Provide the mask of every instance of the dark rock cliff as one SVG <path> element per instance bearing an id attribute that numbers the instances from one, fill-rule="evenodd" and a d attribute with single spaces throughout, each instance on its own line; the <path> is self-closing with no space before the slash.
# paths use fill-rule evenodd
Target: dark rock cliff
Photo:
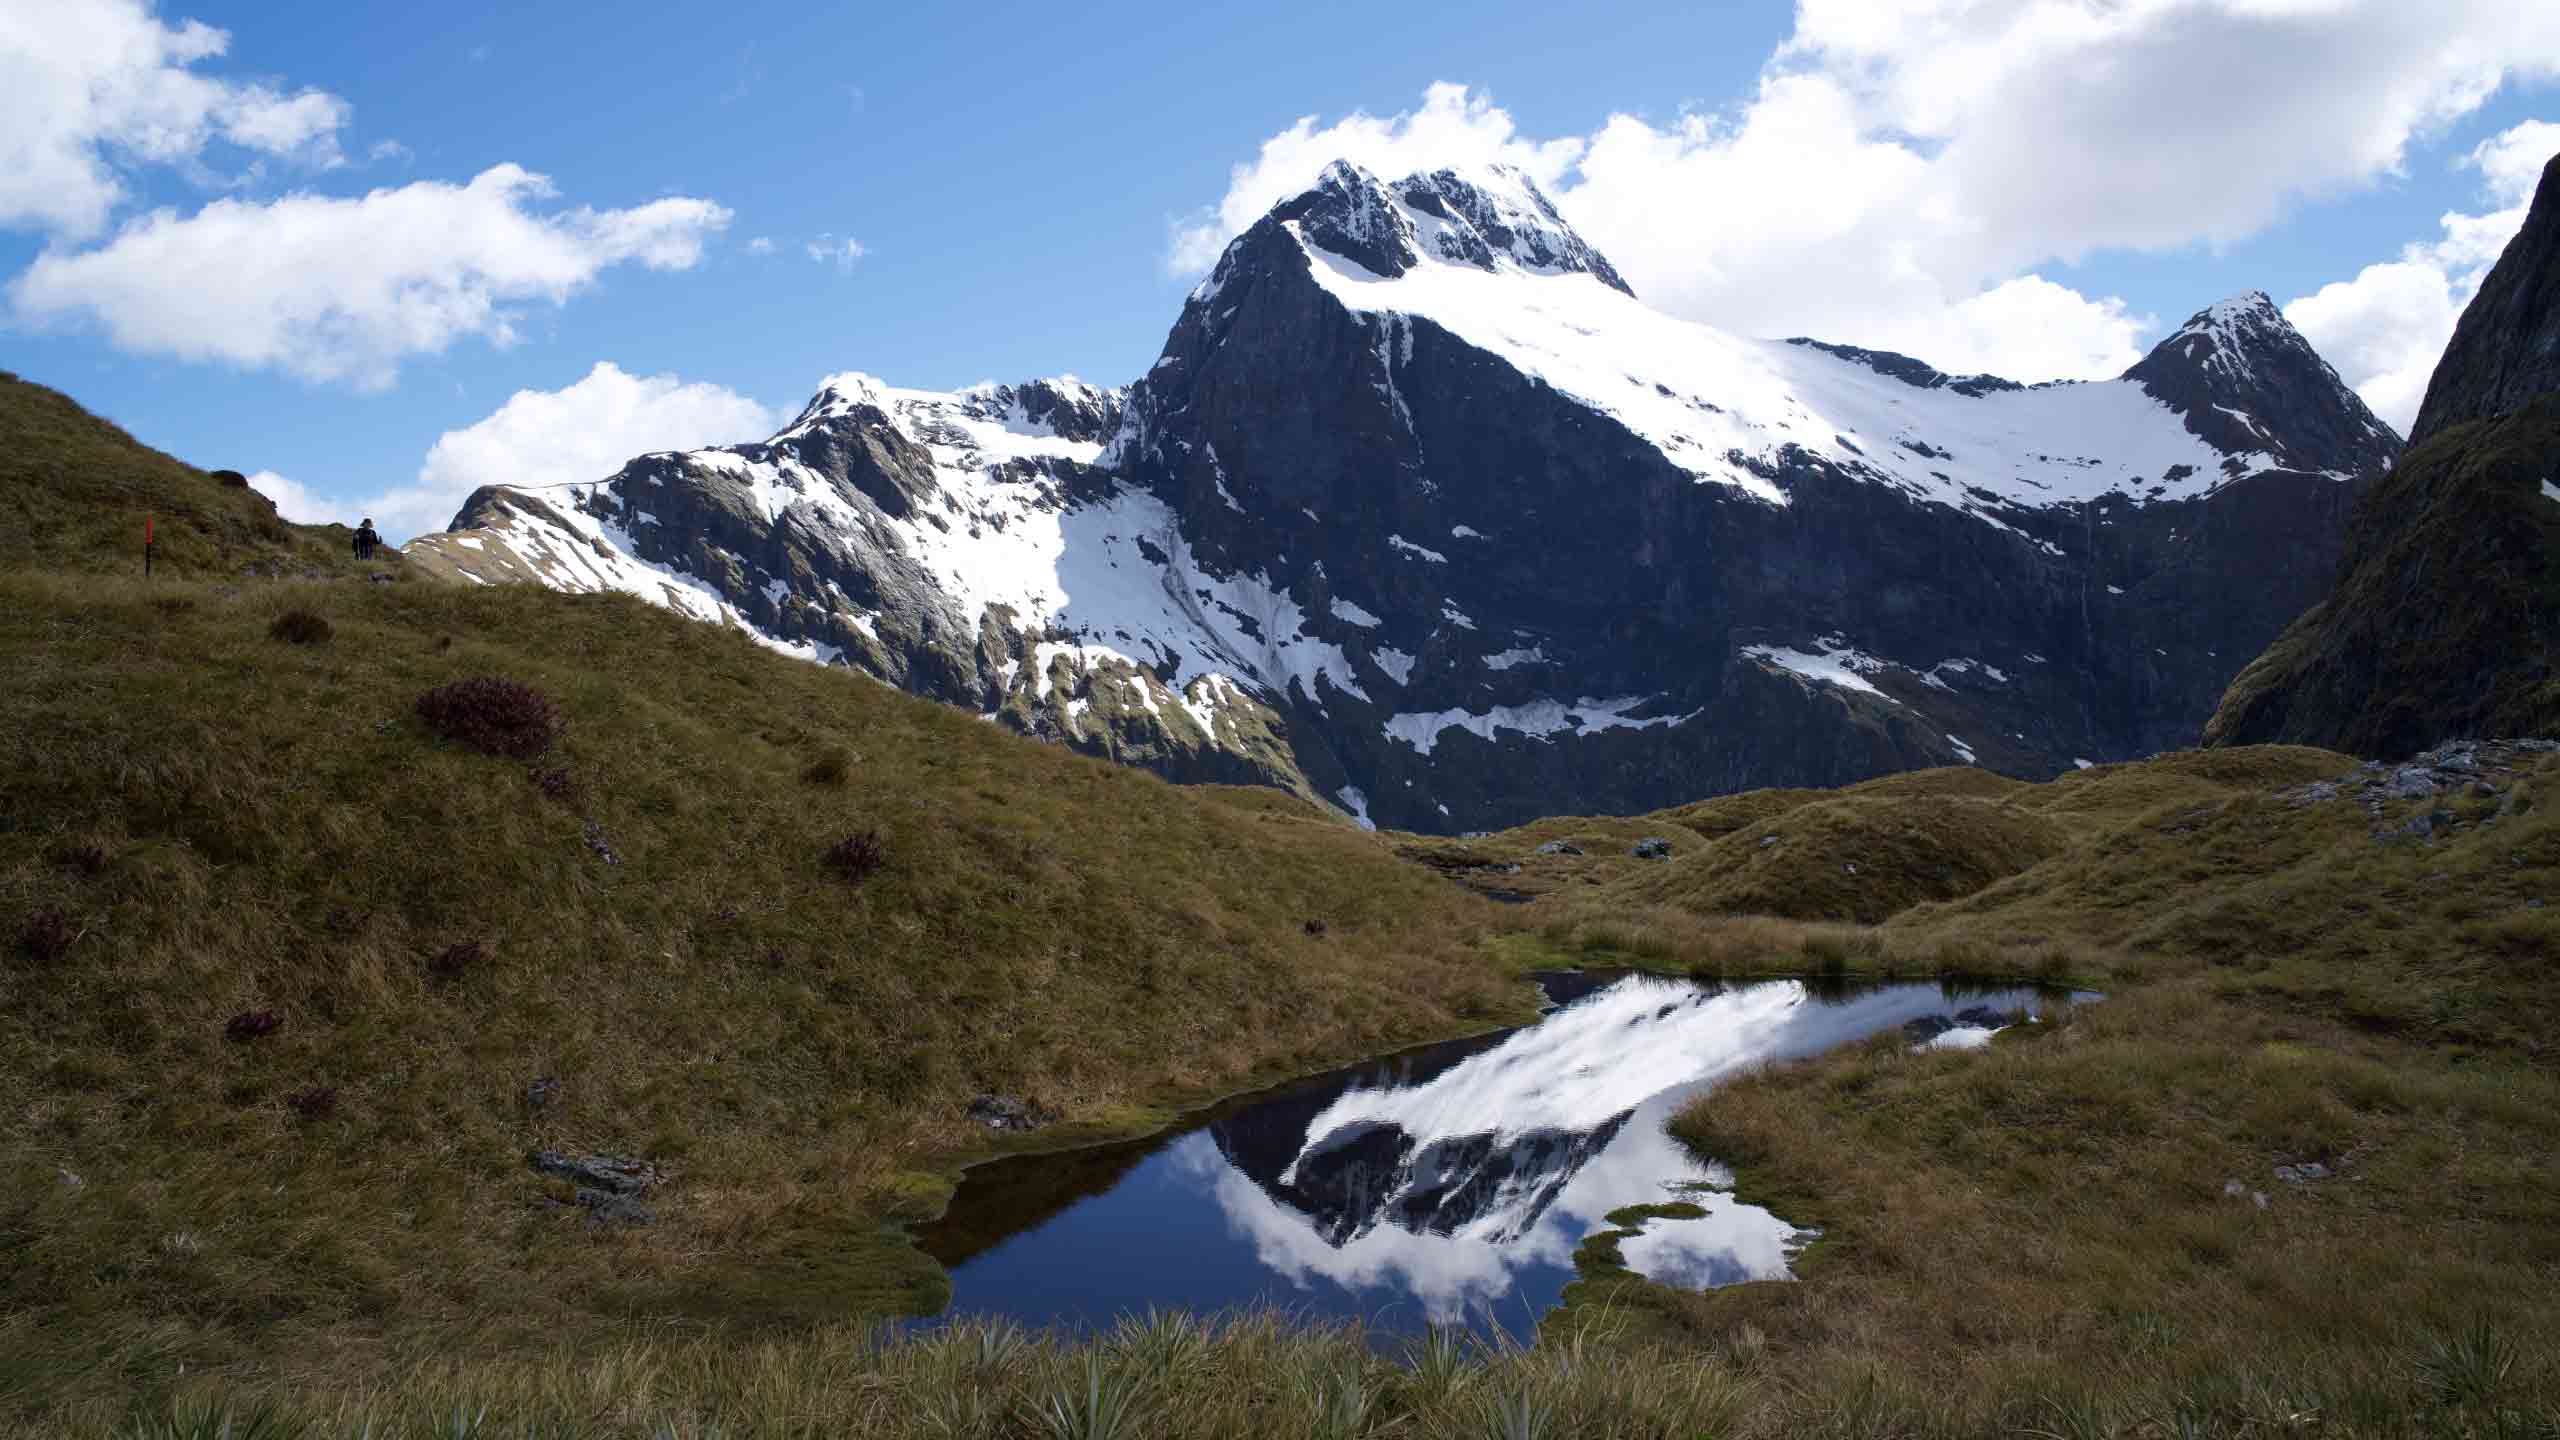
<path id="1" fill-rule="evenodd" d="M 2302 743 L 2395 760 L 2453 738 L 2553 734 L 2560 727 L 2560 407 L 2560 158 L 2546 172 L 2526 221 L 2468 308 L 2433 378 L 2407 454 L 2355 507 L 2335 588 L 2237 677 L 2206 728 L 2208 744 Z"/>

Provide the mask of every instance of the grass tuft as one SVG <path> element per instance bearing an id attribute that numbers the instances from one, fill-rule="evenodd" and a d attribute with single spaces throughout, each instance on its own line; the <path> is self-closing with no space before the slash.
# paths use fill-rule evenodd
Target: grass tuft
<path id="1" fill-rule="evenodd" d="M 885 845 L 877 830 L 868 829 L 841 838 L 826 851 L 823 858 L 826 868 L 841 880 L 849 884 L 858 884 L 874 875 L 885 866 L 887 858 Z"/>
<path id="2" fill-rule="evenodd" d="M 802 779 L 809 784 L 842 788 L 848 781 L 852 772 L 852 757 L 845 747 L 839 745 L 822 747 L 802 771 Z"/>
<path id="3" fill-rule="evenodd" d="M 228 1020 L 224 1028 L 225 1038 L 236 1043 L 247 1043 L 265 1038 L 280 1029 L 283 1023 L 282 1017 L 273 1010 L 262 1009 L 237 1013 Z"/>
<path id="4" fill-rule="evenodd" d="M 287 1098 L 287 1103 L 296 1115 L 307 1121 L 326 1118 L 336 1112 L 340 1093 L 335 1087 L 315 1084 L 296 1091 Z"/>
<path id="5" fill-rule="evenodd" d="M 498 677 L 478 677 L 444 684 L 419 696 L 414 709 L 437 736 L 504 758 L 530 759 L 551 748 L 564 729 L 563 716 L 550 698 L 528 684 Z"/>
<path id="6" fill-rule="evenodd" d="M 324 643 L 332 639 L 333 627 L 327 619 L 307 609 L 297 607 L 286 611 L 276 617 L 267 630 L 270 638 L 295 645 L 310 645 Z"/>
<path id="7" fill-rule="evenodd" d="M 581 800 L 581 790 L 572 772 L 564 766 L 535 766 L 528 769 L 528 778 L 531 784 L 548 799 L 575 808 Z"/>
<path id="8" fill-rule="evenodd" d="M 430 978 L 444 982 L 457 981 L 487 966 L 493 957 L 491 949 L 487 943 L 475 938 L 452 943 L 439 950 L 428 960 L 426 968 Z"/>
<path id="9" fill-rule="evenodd" d="M 18 950 L 28 958 L 41 964 L 51 964 L 63 958 L 80 937 L 67 918 L 58 910 L 44 909 L 30 914 L 22 924 L 17 939 Z"/>

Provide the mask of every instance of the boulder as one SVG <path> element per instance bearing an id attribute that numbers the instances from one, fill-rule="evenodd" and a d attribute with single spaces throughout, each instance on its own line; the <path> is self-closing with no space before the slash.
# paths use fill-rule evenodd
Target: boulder
<path id="1" fill-rule="evenodd" d="M 991 1130 L 1025 1132 L 1035 1130 L 1054 1121 L 1055 1117 L 1040 1107 L 1017 1098 L 986 1093 L 975 1098 L 968 1107 L 968 1116 Z"/>
<path id="2" fill-rule="evenodd" d="M 581 1189 L 621 1196 L 638 1195 L 660 1184 L 664 1177 L 660 1169 L 643 1160 L 602 1154 L 575 1156 L 551 1150 L 535 1150 L 528 1155 L 528 1163 L 536 1172 L 567 1181 Z"/>

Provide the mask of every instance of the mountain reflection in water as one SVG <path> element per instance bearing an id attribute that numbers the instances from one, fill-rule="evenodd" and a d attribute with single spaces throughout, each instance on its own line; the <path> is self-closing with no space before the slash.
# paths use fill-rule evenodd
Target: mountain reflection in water
<path id="1" fill-rule="evenodd" d="M 968 1171 L 944 1219 L 917 1232 L 920 1245 L 953 1272 L 954 1313 L 999 1313 L 1033 1325 L 1095 1326 L 1152 1305 L 1210 1310 L 1266 1302 L 1314 1315 L 1364 1319 L 1387 1333 L 1458 1323 L 1525 1334 L 1573 1277 L 1573 1250 L 1617 1208 L 1684 1199 L 1705 1209 L 1702 1219 L 1653 1220 L 1620 1247 L 1629 1268 L 1667 1284 L 1700 1287 L 1782 1277 L 1808 1233 L 1726 1192 L 1731 1177 L 1674 1142 L 1664 1128 L 1673 1112 L 1722 1077 L 1767 1061 L 1810 1055 L 1911 1021 L 1977 1005 L 2033 1012 L 2054 997 L 2023 990 L 1959 990 L 1934 984 L 1844 988 L 1775 980 L 1727 986 L 1641 976 L 1544 976 L 1557 1008 L 1521 1029 L 1410 1051 L 1226 1103 L 1166 1134 L 1123 1144 L 999 1161 Z"/>

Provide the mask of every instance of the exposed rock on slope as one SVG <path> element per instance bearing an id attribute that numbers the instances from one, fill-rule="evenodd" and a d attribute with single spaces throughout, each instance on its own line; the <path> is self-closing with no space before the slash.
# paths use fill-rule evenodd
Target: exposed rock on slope
<path id="1" fill-rule="evenodd" d="M 2400 758 L 2454 736 L 2549 734 L 2560 729 L 2560 676 L 2553 647 L 2560 636 L 2560 158 L 2546 170 L 2528 218 L 2470 306 L 2433 378 L 2405 463 L 2370 489 L 2355 510 L 2336 588 L 2236 678 L 2206 730 L 2208 743 L 2298 742 L 2361 754 Z"/>
<path id="2" fill-rule="evenodd" d="M 2030 776 L 2189 743 L 2234 668 L 2317 595 L 2355 487 L 2390 464 L 2398 444 L 2260 295 L 2207 309 L 2120 381 L 2031 387 L 1840 346 L 1744 340 L 1654 313 L 1517 171 L 1419 173 L 1394 183 L 1340 164 L 1239 237 L 1188 300 L 1153 369 L 1125 393 L 1054 381 L 937 395 L 842 375 L 768 443 L 640 458 L 597 486 L 554 497 L 485 491 L 427 551 L 465 574 L 634 591 L 1057 740 L 1187 778 L 1280 782 L 1381 824 L 1438 831 L 1490 828 L 1555 811 L 1630 811 L 1756 785 L 1841 783 L 1910 767 L 1968 761 Z"/>

